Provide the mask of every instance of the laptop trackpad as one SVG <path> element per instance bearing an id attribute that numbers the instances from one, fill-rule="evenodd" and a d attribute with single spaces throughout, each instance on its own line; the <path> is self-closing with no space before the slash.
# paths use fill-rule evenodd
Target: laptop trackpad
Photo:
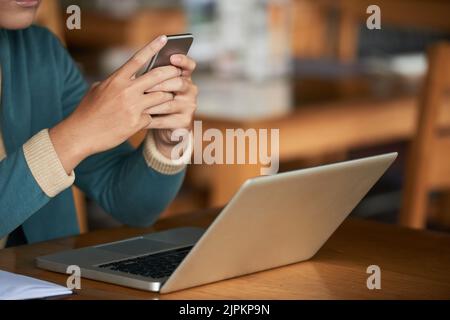
<path id="1" fill-rule="evenodd" d="M 113 252 L 131 255 L 137 255 L 155 252 L 158 251 L 171 249 L 176 247 L 176 245 L 168 243 L 158 241 L 154 240 L 140 239 L 133 239 L 133 240 L 107 245 L 101 246 L 97 246 L 96 248 Z"/>

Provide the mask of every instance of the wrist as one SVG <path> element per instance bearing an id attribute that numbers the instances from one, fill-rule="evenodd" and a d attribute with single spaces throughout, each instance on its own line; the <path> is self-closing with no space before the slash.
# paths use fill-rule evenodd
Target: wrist
<path id="1" fill-rule="evenodd" d="M 49 130 L 49 135 L 55 150 L 64 168 L 68 174 L 83 160 L 91 154 L 91 149 L 88 144 L 90 140 L 82 137 L 81 130 L 75 126 L 69 117 L 58 124 Z"/>

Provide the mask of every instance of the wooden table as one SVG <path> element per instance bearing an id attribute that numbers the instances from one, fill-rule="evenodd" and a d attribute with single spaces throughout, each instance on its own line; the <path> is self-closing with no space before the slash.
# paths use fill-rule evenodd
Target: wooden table
<path id="1" fill-rule="evenodd" d="M 368 221 L 347 219 L 312 260 L 250 275 L 164 295 L 137 290 L 85 279 L 81 281 L 82 289 L 69 299 L 423 299 L 450 299 L 450 234 L 411 230 L 391 225 L 385 225 Z M 161 220 L 153 227 L 146 229 L 121 228 L 94 232 L 79 236 L 14 248 L 0 250 L 0 269 L 23 274 L 65 285 L 67 277 L 64 275 L 37 269 L 34 264 L 35 257 L 63 250 L 112 241 L 149 232 L 180 226 L 208 226 L 217 214 L 217 210 L 211 210 Z M 373 263 L 381 267 L 381 290 L 368 290 L 366 286 L 367 275 L 366 268 Z"/>

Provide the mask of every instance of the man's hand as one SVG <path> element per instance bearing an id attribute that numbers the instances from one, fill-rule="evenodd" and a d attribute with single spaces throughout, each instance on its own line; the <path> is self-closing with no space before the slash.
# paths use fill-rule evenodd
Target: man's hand
<path id="1" fill-rule="evenodd" d="M 184 55 L 177 54 L 170 57 L 172 65 L 182 70 L 181 77 L 177 77 L 169 79 L 153 87 L 149 92 L 162 92 L 174 94 L 174 99 L 146 109 L 144 112 L 151 116 L 151 122 L 146 128 L 153 130 L 156 145 L 159 151 L 170 160 L 172 149 L 179 141 L 172 141 L 171 138 L 173 130 L 182 128 L 187 129 L 191 128 L 195 110 L 197 107 L 197 98 L 198 90 L 196 86 L 192 81 L 191 76 L 197 64 L 190 58 Z"/>

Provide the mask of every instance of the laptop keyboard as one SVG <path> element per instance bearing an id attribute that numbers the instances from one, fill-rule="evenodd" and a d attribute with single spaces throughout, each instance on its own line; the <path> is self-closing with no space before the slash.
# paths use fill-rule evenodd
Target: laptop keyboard
<path id="1" fill-rule="evenodd" d="M 170 276 L 177 267 L 192 248 L 193 246 L 186 247 L 177 249 L 154 254 L 147 255 L 100 265 L 97 267 L 106 268 L 110 270 L 119 271 L 135 275 L 154 278 L 156 279 Z"/>

